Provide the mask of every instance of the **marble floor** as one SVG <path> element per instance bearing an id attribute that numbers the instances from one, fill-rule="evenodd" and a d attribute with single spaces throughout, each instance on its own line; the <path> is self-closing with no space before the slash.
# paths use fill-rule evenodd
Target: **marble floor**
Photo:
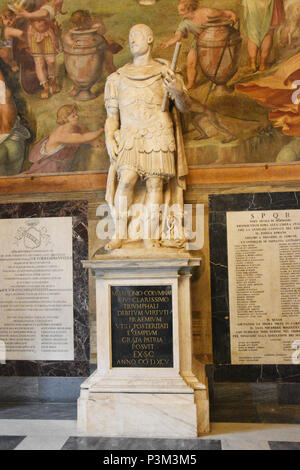
<path id="1" fill-rule="evenodd" d="M 41 404 L 0 404 L 0 450 L 128 450 L 175 450 L 179 451 L 213 450 L 300 450 L 300 425 L 294 424 L 228 423 L 212 423 L 211 433 L 196 439 L 170 439 L 110 438 L 87 436 L 77 431 L 76 422 L 76 404 L 51 404 L 47 403 Z"/>

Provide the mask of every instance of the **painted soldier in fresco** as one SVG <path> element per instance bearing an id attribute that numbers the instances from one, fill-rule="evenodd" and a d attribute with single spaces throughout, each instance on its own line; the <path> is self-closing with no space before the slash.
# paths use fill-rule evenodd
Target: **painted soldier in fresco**
<path id="1" fill-rule="evenodd" d="M 63 0 L 51 0 L 46 2 L 38 9 L 32 12 L 22 9 L 19 11 L 18 16 L 31 20 L 27 32 L 29 46 L 30 52 L 34 59 L 36 74 L 43 89 L 41 96 L 42 99 L 48 99 L 52 91 L 53 94 L 58 93 L 60 88 L 57 82 L 56 59 L 60 47 L 59 42 L 61 32 L 56 20 L 57 12 L 62 14 Z"/>

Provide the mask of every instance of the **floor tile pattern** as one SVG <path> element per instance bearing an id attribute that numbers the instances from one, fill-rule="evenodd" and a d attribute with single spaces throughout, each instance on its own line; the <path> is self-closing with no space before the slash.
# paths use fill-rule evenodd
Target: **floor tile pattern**
<path id="1" fill-rule="evenodd" d="M 196 439 L 152 439 L 130 438 L 119 438 L 88 436 L 77 430 L 76 413 L 76 407 L 72 404 L 56 404 L 52 403 L 34 404 L 19 404 L 15 403 L 0 406 L 0 450 L 109 450 L 113 451 L 120 450 L 133 451 L 137 450 L 150 451 L 168 451 L 172 450 L 179 451 L 220 450 L 300 450 L 300 424 L 227 423 L 212 423 L 210 434 L 204 435 Z"/>

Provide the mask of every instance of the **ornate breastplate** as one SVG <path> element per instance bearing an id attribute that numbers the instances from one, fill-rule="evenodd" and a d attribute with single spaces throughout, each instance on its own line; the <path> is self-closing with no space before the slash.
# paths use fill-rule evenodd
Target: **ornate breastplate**
<path id="1" fill-rule="evenodd" d="M 119 105 L 121 120 L 121 128 L 149 128 L 172 128 L 172 121 L 169 113 L 163 113 L 161 109 L 164 93 L 164 89 L 161 74 L 146 80 L 133 80 L 126 77 L 122 77 L 119 84 Z"/>
<path id="2" fill-rule="evenodd" d="M 154 117 L 154 116 L 160 108 L 163 100 L 164 91 L 161 76 L 160 76 L 141 82 L 135 81 L 122 76 L 119 87 L 119 105 L 121 116 L 126 114 L 130 120 L 132 119 L 138 121 L 151 121 Z"/>

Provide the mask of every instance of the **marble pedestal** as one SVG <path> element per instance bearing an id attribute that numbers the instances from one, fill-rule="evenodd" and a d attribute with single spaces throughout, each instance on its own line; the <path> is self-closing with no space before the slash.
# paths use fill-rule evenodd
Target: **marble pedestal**
<path id="1" fill-rule="evenodd" d="M 84 267 L 91 269 L 96 278 L 97 322 L 97 343 L 98 369 L 82 384 L 80 397 L 78 401 L 78 429 L 88 434 L 106 436 L 186 438 L 196 437 L 200 434 L 209 432 L 209 406 L 207 382 L 204 365 L 193 362 L 190 281 L 192 269 L 200 264 L 201 260 L 186 255 L 152 259 L 113 259 L 109 258 L 83 262 Z M 171 367 L 121 367 L 113 367 L 112 337 L 111 294 L 121 286 L 143 286 L 149 288 L 165 286 L 171 287 L 172 309 L 172 357 Z"/>

